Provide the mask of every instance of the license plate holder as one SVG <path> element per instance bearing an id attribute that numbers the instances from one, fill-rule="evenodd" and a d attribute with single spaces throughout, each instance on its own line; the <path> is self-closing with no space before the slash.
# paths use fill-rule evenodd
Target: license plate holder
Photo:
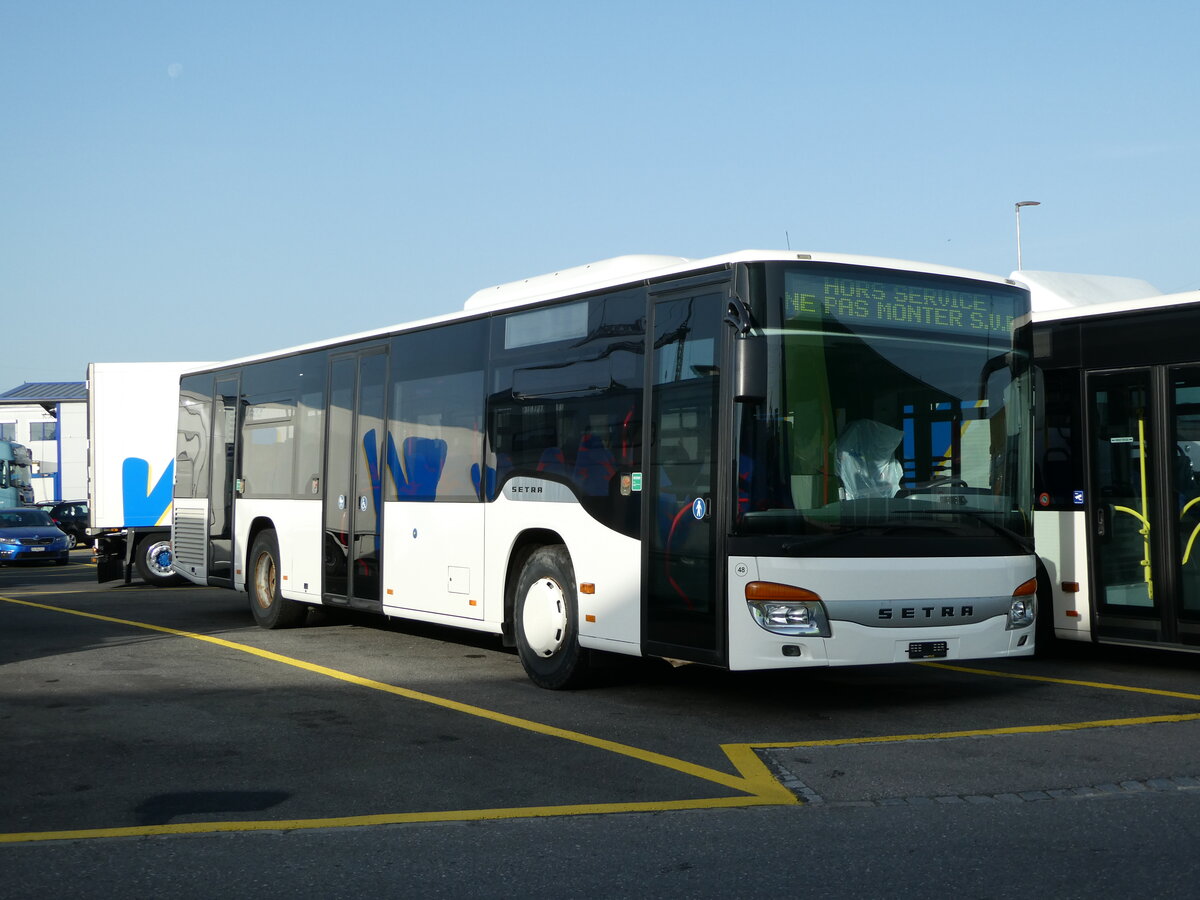
<path id="1" fill-rule="evenodd" d="M 944 641 L 928 641 L 924 642 L 910 642 L 908 646 L 908 658 L 911 660 L 940 659 L 948 656 L 948 643 Z"/>

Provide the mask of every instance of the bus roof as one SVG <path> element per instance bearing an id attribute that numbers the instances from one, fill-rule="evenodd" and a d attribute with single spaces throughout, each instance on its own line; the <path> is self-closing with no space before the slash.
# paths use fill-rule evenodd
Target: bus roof
<path id="1" fill-rule="evenodd" d="M 189 372 L 201 372 L 317 350 L 338 345 L 379 338 L 399 332 L 417 329 L 495 311 L 628 285 L 633 286 L 696 272 L 729 267 L 740 263 L 797 261 L 852 265 L 962 278 L 998 284 L 1014 284 L 1011 280 L 991 274 L 927 263 L 872 256 L 818 252 L 745 250 L 701 259 L 649 254 L 616 257 L 483 289 L 470 296 L 461 310 L 441 315 L 216 363 L 199 364 Z"/>
<path id="2" fill-rule="evenodd" d="M 689 271 L 699 271 L 742 263 L 772 261 L 785 262 L 799 260 L 874 267 L 943 275 L 1004 283 L 1005 279 L 984 273 L 904 260 L 858 255 L 812 252 L 746 250 L 702 259 L 656 255 L 639 255 L 621 256 L 486 288 L 474 293 L 464 304 L 464 311 L 500 309 L 553 299 L 580 292 L 598 290 L 685 274 Z"/>
<path id="3" fill-rule="evenodd" d="M 1034 323 L 1126 314 L 1200 303 L 1200 289 L 1179 293 L 1159 295 L 1107 302 L 1097 302 L 1086 305 L 1039 311 L 1035 309 L 1033 316 Z"/>
<path id="4" fill-rule="evenodd" d="M 1129 277 L 1029 270 L 1017 270 L 1010 275 L 1009 279 L 1030 289 L 1032 309 L 1035 314 L 1057 310 L 1065 310 L 1127 301 L 1161 295 L 1161 290 L 1144 280 Z"/>

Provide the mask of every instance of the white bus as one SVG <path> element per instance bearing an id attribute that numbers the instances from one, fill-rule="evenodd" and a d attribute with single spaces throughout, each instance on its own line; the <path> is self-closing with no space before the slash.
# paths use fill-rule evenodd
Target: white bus
<path id="1" fill-rule="evenodd" d="M 247 591 L 256 621 L 268 628 L 300 624 L 310 605 L 321 604 L 495 633 L 517 649 L 531 680 L 548 689 L 580 684 L 595 651 L 660 657 L 739 670 L 1027 655 L 1033 651 L 1035 572 L 1029 517 L 1032 469 L 1028 291 L 997 277 L 900 261 L 827 254 L 744 252 L 713 258 L 623 257 L 480 291 L 456 314 L 184 373 L 181 385 L 173 528 L 176 571 L 195 582 Z"/>
<path id="2" fill-rule="evenodd" d="M 1040 595 L 1046 636 L 1083 641 L 1200 651 L 1200 344 L 1200 292 L 1070 306 L 1034 313 L 1035 356 L 1040 380 L 1035 460 L 1035 537 L 1045 575 Z"/>

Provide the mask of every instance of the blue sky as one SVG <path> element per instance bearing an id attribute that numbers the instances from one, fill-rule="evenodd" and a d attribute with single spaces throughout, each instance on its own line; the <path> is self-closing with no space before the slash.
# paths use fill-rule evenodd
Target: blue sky
<path id="1" fill-rule="evenodd" d="M 1141 277 L 1170 292 L 1200 288 L 1200 54 L 1200 5 L 1191 0 L 972 3 L 956 2 L 545 2 L 39 2 L 2 1 L 0 11 L 0 302 L 5 306 L 0 390 L 28 381 L 83 379 L 88 361 L 226 359 L 452 311 L 481 287 L 625 253 L 665 253 L 696 257 L 743 249 L 811 249 L 909 258 L 1005 274 L 1015 268 L 1014 201 L 1041 200 L 1021 217 L 1025 267 Z"/>

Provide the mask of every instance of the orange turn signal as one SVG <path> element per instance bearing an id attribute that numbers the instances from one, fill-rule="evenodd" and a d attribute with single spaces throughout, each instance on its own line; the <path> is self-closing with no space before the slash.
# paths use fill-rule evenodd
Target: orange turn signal
<path id="1" fill-rule="evenodd" d="M 770 582 L 754 581 L 745 585 L 745 597 L 747 601 L 787 601 L 820 602 L 821 598 L 814 592 L 798 587 Z"/>

